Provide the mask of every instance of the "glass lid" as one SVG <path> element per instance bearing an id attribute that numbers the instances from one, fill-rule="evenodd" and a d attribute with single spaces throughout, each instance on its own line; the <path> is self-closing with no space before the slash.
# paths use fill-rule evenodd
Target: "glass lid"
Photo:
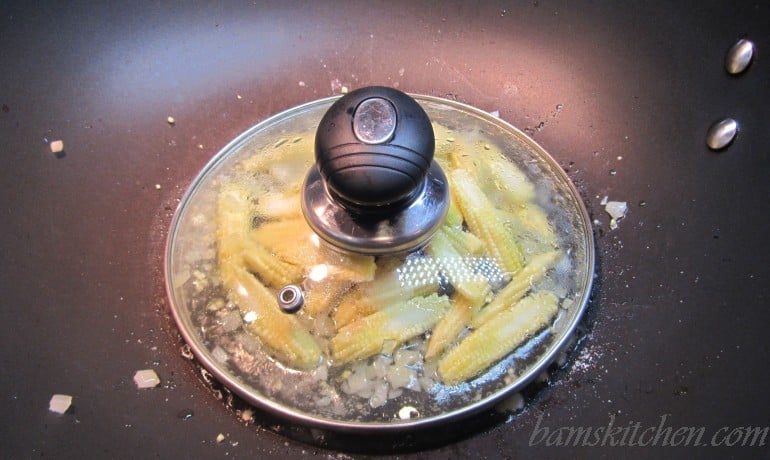
<path id="1" fill-rule="evenodd" d="M 527 384 L 554 360 L 569 338 L 587 304 L 594 268 L 593 238 L 588 216 L 575 188 L 555 161 L 533 140 L 500 119 L 460 103 L 427 96 L 412 96 L 429 120 L 436 142 L 419 178 L 447 187 L 446 204 L 431 204 L 438 216 L 415 237 L 416 244 L 368 253 L 335 244 L 316 227 L 326 216 L 302 201 L 323 167 L 315 165 L 320 122 L 340 98 L 323 99 L 287 110 L 256 125 L 225 146 L 202 170 L 185 194 L 173 219 L 166 250 L 166 285 L 174 318 L 195 355 L 222 383 L 255 405 L 297 423 L 335 430 L 399 430 L 430 425 L 478 412 Z M 399 217 L 375 216 L 356 207 L 350 217 L 358 227 L 378 230 L 398 227 Z M 366 118 L 355 126 L 355 134 L 369 145 L 384 139 L 399 140 L 398 128 L 371 129 Z M 389 123 L 407 117 L 381 102 L 359 105 Z M 381 198 L 379 185 L 359 192 Z M 429 187 L 415 186 L 416 191 L 399 195 L 415 197 Z M 323 185 L 320 192 L 336 196 Z"/>

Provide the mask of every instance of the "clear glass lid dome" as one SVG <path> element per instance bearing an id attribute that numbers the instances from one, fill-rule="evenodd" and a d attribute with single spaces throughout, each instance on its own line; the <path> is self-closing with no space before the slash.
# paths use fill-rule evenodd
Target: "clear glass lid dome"
<path id="1" fill-rule="evenodd" d="M 594 267 L 593 238 L 587 213 L 574 186 L 552 158 L 528 136 L 496 117 L 456 102 L 425 96 L 412 96 L 430 119 L 435 137 L 434 162 L 443 170 L 451 198 L 434 232 L 411 251 L 371 255 L 341 251 L 316 233 L 302 212 L 303 185 L 315 163 L 316 133 L 321 119 L 338 98 L 323 99 L 293 108 L 259 123 L 225 146 L 198 175 L 184 196 L 172 222 L 166 252 L 166 284 L 173 314 L 183 335 L 200 362 L 224 384 L 250 402 L 295 422 L 337 430 L 399 430 L 434 424 L 480 411 L 527 384 L 553 361 L 569 339 L 588 302 Z"/>

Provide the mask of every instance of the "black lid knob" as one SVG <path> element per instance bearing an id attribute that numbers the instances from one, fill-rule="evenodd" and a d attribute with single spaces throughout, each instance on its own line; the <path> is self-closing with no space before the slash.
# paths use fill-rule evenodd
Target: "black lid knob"
<path id="1" fill-rule="evenodd" d="M 381 87 L 366 87 L 351 92 L 334 103 L 323 117 L 317 130 L 315 144 L 316 162 L 331 194 L 348 206 L 365 211 L 409 202 L 419 192 L 432 161 L 435 147 L 434 135 L 430 120 L 420 105 L 410 96 L 393 88 Z"/>
<path id="2" fill-rule="evenodd" d="M 449 194 L 446 176 L 433 158 L 435 143 L 431 122 L 422 107 L 411 97 L 395 89 L 380 87 L 367 87 L 352 92 L 336 101 L 323 116 L 316 133 L 315 150 L 316 162 L 307 173 L 302 192 L 302 211 L 309 225 L 321 239 L 340 250 L 369 255 L 383 255 L 410 251 L 423 246 L 441 225 L 448 208 Z"/>

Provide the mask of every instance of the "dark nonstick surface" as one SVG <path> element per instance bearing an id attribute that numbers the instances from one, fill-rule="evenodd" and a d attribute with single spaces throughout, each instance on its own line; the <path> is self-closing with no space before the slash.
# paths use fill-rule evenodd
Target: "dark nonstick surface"
<path id="1" fill-rule="evenodd" d="M 704 427 L 703 444 L 723 427 L 769 427 L 770 399 L 766 390 L 770 283 L 767 198 L 770 194 L 770 71 L 765 55 L 770 48 L 770 7 L 761 2 L 538 2 L 377 2 L 271 2 L 5 2 L 0 5 L 0 325 L 0 452 L 7 458 L 246 458 L 275 456 L 391 454 L 429 458 L 538 456 L 552 458 L 597 457 L 767 457 L 770 433 L 763 447 L 619 447 L 620 435 L 607 439 L 602 447 L 548 447 L 541 434 L 563 427 L 672 427 Z M 253 423 L 243 423 L 180 351 L 182 343 L 169 314 L 162 282 L 162 252 L 169 221 L 185 188 L 210 157 L 236 135 L 266 117 L 300 103 L 370 84 L 397 86 L 400 90 L 451 98 L 494 112 L 529 134 L 565 166 L 597 223 L 598 280 L 581 341 L 565 369 L 553 373 L 551 385 L 528 390 L 526 411 L 515 416 L 491 412 L 441 430 L 393 438 L 340 436 L 289 426 L 257 410 Z M 758 53 L 745 75 L 729 77 L 722 66 L 727 48 L 744 35 L 756 42 Z M 708 125 L 725 115 L 737 119 L 741 128 L 735 143 L 722 153 L 711 153 L 704 144 Z M 613 231 L 599 201 L 604 197 L 629 203 L 628 216 Z M 159 388 L 138 391 L 131 379 L 136 369 L 155 368 L 163 381 Z M 54 392 L 74 395 L 74 408 L 62 417 L 47 411 L 48 401 Z M 45 140 L 63 139 L 65 155 L 53 156 Z"/>

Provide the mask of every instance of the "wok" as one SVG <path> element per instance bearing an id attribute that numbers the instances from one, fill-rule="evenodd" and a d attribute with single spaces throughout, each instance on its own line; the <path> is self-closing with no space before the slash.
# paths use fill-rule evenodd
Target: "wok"
<path id="1" fill-rule="evenodd" d="M 770 402 L 763 386 L 770 374 L 760 358 L 767 345 L 767 209 L 769 157 L 768 70 L 762 54 L 770 45 L 767 7 L 755 2 L 612 3 L 608 2 L 391 2 L 378 4 L 303 2 L 190 3 L 140 2 L 112 5 L 86 1 L 48 4 L 9 1 L 0 6 L 0 133 L 4 142 L 0 159 L 2 353 L 0 448 L 7 457 L 181 457 L 346 455 L 402 453 L 423 458 L 536 455 L 557 458 L 589 455 L 641 457 L 692 454 L 716 458 L 766 456 L 766 447 L 645 448 L 636 446 L 550 447 L 537 434 L 563 427 L 641 426 L 704 427 L 706 442 L 723 427 L 766 426 Z M 561 164 L 577 187 L 595 223 L 597 276 L 580 339 L 564 367 L 553 371 L 549 381 L 526 390 L 524 411 L 492 410 L 439 430 L 389 437 L 339 436 L 288 424 L 259 410 L 244 422 L 244 406 L 190 360 L 169 313 L 163 285 L 163 245 L 172 214 L 191 179 L 224 144 L 262 119 L 302 103 L 372 84 L 451 99 L 493 112 L 533 137 Z M 753 40 L 758 50 L 746 73 L 730 77 L 723 68 L 726 51 L 742 36 Z M 732 145 L 718 154 L 707 149 L 704 136 L 712 122 L 727 116 L 737 119 L 740 131 Z M 628 214 L 613 231 L 601 202 L 603 198 L 629 203 Z M 136 370 L 154 368 L 162 380 L 158 389 L 138 390 L 131 379 Z M 47 411 L 48 400 L 55 392 L 74 395 L 73 406 L 64 416 Z M 48 142 L 63 139 L 64 154 L 52 155 Z"/>

